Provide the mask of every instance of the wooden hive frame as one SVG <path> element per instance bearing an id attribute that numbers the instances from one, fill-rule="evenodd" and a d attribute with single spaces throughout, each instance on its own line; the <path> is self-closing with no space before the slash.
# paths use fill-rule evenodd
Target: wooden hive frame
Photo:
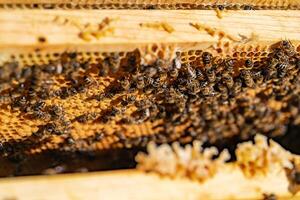
<path id="1" fill-rule="evenodd" d="M 129 10 L 92 10 L 88 11 L 82 10 L 5 10 L 0 10 L 0 60 L 5 61 L 13 55 L 20 60 L 31 54 L 37 54 L 43 59 L 47 54 L 60 53 L 67 51 L 98 52 L 130 51 L 137 48 L 146 49 L 152 45 L 161 44 L 175 46 L 183 51 L 195 49 L 210 49 L 218 54 L 221 47 L 223 56 L 232 55 L 233 51 L 256 49 L 268 49 L 270 45 L 287 38 L 299 49 L 300 39 L 300 12 L 296 10 L 276 10 L 224 11 L 220 14 L 214 10 Z M 257 199 L 262 198 L 262 193 L 266 191 L 270 193 L 276 192 L 284 199 L 292 198 L 287 189 L 288 181 L 283 173 L 268 176 L 258 180 L 247 180 L 232 165 L 228 165 L 224 171 L 208 182 L 201 186 L 197 183 L 186 180 L 175 180 L 163 179 L 151 174 L 147 174 L 134 170 L 126 170 L 114 172 L 100 172 L 88 174 L 79 174 L 48 177 L 33 177 L 6 179 L 0 180 L 0 198 L 37 199 L 83 199 L 88 198 L 118 199 L 125 196 L 131 199 L 218 199 L 222 198 L 229 199 Z M 82 37 L 89 30 L 85 28 L 85 24 L 97 25 L 107 17 L 113 20 L 110 31 L 97 37 L 89 35 Z M 234 4 L 244 3 L 264 6 L 273 4 L 279 6 L 289 6 L 293 8 L 299 8 L 300 1 L 237 1 L 229 1 Z M 63 2 L 56 0 L 44 0 L 29 1 L 21 0 L 0 0 L 0 4 L 19 4 L 34 3 L 38 4 L 49 3 L 57 4 Z M 167 27 L 153 27 L 148 24 L 167 23 Z M 115 1 L 102 1 L 98 4 L 110 4 Z M 191 1 L 178 1 L 174 3 L 190 3 Z M 95 4 L 96 1 L 89 1 L 85 4 Z M 215 4 L 221 4 L 225 1 L 219 1 Z M 72 1 L 71 3 L 76 4 L 81 2 Z M 30 58 L 28 62 L 36 62 Z M 229 189 L 235 187 L 235 192 Z M 294 195 L 293 199 L 300 199 Z M 58 186 L 62 187 L 57 191 Z M 45 197 L 45 193 L 50 194 Z"/>
<path id="2" fill-rule="evenodd" d="M 4 8 L 32 8 L 34 9 L 39 8 L 54 9 L 52 8 L 63 9 L 96 9 L 100 8 L 111 9 L 174 9 L 210 9 L 215 8 L 219 5 L 223 5 L 227 8 L 234 9 L 247 9 L 251 8 L 258 9 L 299 9 L 299 0 L 217 0 L 213 1 L 207 0 L 166 0 L 162 1 L 150 0 L 87 0 L 71 0 L 67 1 L 57 0 L 2 0 L 0 5 Z"/>
<path id="3" fill-rule="evenodd" d="M 165 178 L 162 179 L 154 174 L 147 174 L 133 170 L 126 170 L 106 172 L 100 172 L 85 174 L 58 175 L 47 177 L 22 177 L 9 179 L 0 181 L 0 197 L 4 199 L 6 198 L 29 199 L 84 199 L 88 198 L 97 199 L 132 199 L 136 200 L 141 199 L 179 199 L 223 199 L 263 199 L 265 194 L 269 194 L 276 193 L 278 199 L 299 199 L 299 195 L 293 196 L 286 190 L 288 183 L 283 173 L 270 175 L 262 179 L 250 180 L 244 178 L 240 171 L 234 170 L 229 165 L 224 171 L 212 179 L 202 184 L 183 179 L 174 180 Z"/>
<path id="4" fill-rule="evenodd" d="M 221 20 L 217 15 L 216 11 L 212 10 L 173 10 L 169 11 L 161 10 L 148 11 L 142 10 L 94 10 L 87 12 L 83 10 L 72 11 L 52 10 L 11 10 L 7 11 L 0 11 L 1 26 L 0 29 L 0 53 L 13 53 L 17 55 L 19 53 L 57 53 L 67 51 L 99 52 L 130 51 L 140 47 L 145 47 L 152 44 L 156 44 L 175 45 L 183 50 L 196 49 L 223 48 L 223 54 L 237 47 L 255 47 L 266 48 L 282 39 L 289 38 L 297 47 L 299 43 L 299 25 L 298 21 L 300 16 L 298 11 L 284 10 L 229 11 L 223 11 Z M 96 26 L 103 21 L 107 16 L 112 20 L 109 31 L 104 35 L 94 36 L 90 34 L 92 28 L 85 28 L 86 25 Z M 151 27 L 151 25 L 166 22 L 171 29 L 170 31 L 159 27 Z M 216 46 L 218 45 L 228 45 L 226 46 Z M 82 34 L 86 34 L 82 38 Z"/>

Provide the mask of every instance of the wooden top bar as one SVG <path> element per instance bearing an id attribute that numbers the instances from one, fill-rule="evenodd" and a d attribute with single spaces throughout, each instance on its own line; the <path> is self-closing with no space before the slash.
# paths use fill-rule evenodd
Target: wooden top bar
<path id="1" fill-rule="evenodd" d="M 124 51 L 129 51 L 138 47 L 145 46 L 155 43 L 172 44 L 182 48 L 198 48 L 203 49 L 211 47 L 213 45 L 221 45 L 221 48 L 246 45 L 269 45 L 284 39 L 288 39 L 297 44 L 300 40 L 300 12 L 296 11 L 285 11 L 281 10 L 265 11 L 261 10 L 253 11 L 227 11 L 222 14 L 222 18 L 219 18 L 214 10 L 171 10 L 167 11 L 163 10 L 92 10 L 88 12 L 81 10 L 75 10 L 70 11 L 60 10 L 11 10 L 7 11 L 0 11 L 0 53 L 15 53 L 50 52 L 77 51 L 97 51 L 101 52 Z M 99 25 L 105 23 L 105 18 L 109 20 L 109 25 L 104 25 L 104 28 L 99 31 Z"/>

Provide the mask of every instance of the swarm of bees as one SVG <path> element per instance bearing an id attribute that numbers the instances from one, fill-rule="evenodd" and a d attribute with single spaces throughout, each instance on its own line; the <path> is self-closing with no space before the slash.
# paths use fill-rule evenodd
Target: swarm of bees
<path id="1" fill-rule="evenodd" d="M 19 118 L 37 123 L 35 131 L 21 140 L 5 139 L 4 134 L 0 132 L 0 152 L 2 156 L 7 157 L 32 152 L 32 149 L 44 149 L 50 146 L 54 149 L 73 151 L 82 150 L 86 147 L 93 149 L 102 148 L 127 148 L 144 147 L 151 141 L 158 143 L 167 143 L 178 141 L 183 144 L 198 140 L 212 144 L 220 142 L 225 138 L 237 137 L 243 139 L 251 138 L 254 134 L 259 133 L 271 136 L 286 134 L 287 126 L 300 124 L 300 81 L 298 77 L 300 73 L 300 57 L 291 42 L 285 40 L 278 43 L 267 57 L 259 62 L 251 58 L 233 58 L 227 57 L 220 60 L 208 52 L 204 52 L 197 58 L 197 62 L 181 62 L 181 53 L 173 61 L 159 59 L 151 65 L 141 64 L 140 53 L 136 51 L 127 53 L 124 57 L 120 58 L 117 53 L 113 55 L 108 55 L 94 64 L 77 59 L 77 53 L 63 53 L 58 60 L 39 66 L 35 65 L 22 67 L 16 62 L 5 63 L 0 69 L 0 110 L 18 113 Z M 94 105 L 93 109 L 87 106 L 83 112 L 77 112 L 73 115 L 70 109 L 76 110 L 79 105 L 74 104 L 72 108 L 64 106 L 67 101 L 76 96 L 86 105 Z M 80 139 L 77 126 L 85 127 L 85 124 L 94 125 L 113 126 L 112 131 L 105 127 L 100 130 L 90 128 L 88 137 Z M 144 127 L 146 123 L 154 125 L 143 132 L 131 127 Z M 1 122 L 1 126 L 10 127 L 10 122 Z M 111 102 L 103 109 L 103 102 Z M 128 134 L 128 129 L 136 131 Z M 64 84 L 60 84 L 59 80 L 64 80 Z M 10 132 L 19 131 L 15 129 Z"/>

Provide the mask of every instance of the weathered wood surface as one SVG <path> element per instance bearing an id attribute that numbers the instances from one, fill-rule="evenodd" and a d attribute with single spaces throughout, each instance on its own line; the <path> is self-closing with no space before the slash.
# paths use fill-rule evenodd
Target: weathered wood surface
<path id="1" fill-rule="evenodd" d="M 142 10 L 91 10 L 87 12 L 83 10 L 70 11 L 60 10 L 10 10 L 8 11 L 0 11 L 0 52 L 11 53 L 49 52 L 78 51 L 126 51 L 150 44 L 156 43 L 173 44 L 183 48 L 193 48 L 204 49 L 220 43 L 226 46 L 225 41 L 228 41 L 227 46 L 229 49 L 233 45 L 265 45 L 272 44 L 282 39 L 288 39 L 299 44 L 300 36 L 300 11 L 266 11 L 261 10 L 253 11 L 227 11 L 222 14 L 222 18 L 218 17 L 215 11 L 211 10 L 171 10 L 167 11 L 163 10 L 152 10 L 148 11 Z M 98 27 L 106 17 L 112 21 L 100 31 Z"/>

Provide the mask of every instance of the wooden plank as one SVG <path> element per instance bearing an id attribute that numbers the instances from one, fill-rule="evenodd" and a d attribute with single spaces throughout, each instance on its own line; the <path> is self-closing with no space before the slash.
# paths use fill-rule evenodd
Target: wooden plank
<path id="1" fill-rule="evenodd" d="M 77 4 L 82 5 L 99 5 L 103 6 L 113 4 L 117 4 L 124 5 L 122 4 L 131 5 L 170 5 L 168 6 L 176 5 L 190 5 L 188 4 L 197 5 L 241 5 L 264 6 L 274 6 L 273 9 L 276 7 L 292 7 L 299 6 L 300 2 L 299 0 L 213 0 L 215 1 L 207 0 L 166 0 L 162 1 L 148 0 L 0 0 L 0 3 L 15 4 L 68 4 L 68 3 L 73 5 Z M 179 9 L 182 6 L 178 6 Z"/>
<path id="2" fill-rule="evenodd" d="M 280 10 L 268 11 L 259 10 L 255 11 L 226 11 L 221 19 L 217 17 L 216 12 L 212 10 L 171 10 L 167 11 L 163 10 L 92 10 L 88 12 L 81 10 L 72 11 L 56 10 L 11 10 L 9 11 L 0 11 L 0 52 L 12 53 L 45 52 L 62 52 L 66 50 L 73 51 L 128 51 L 141 46 L 156 43 L 172 44 L 184 48 L 199 48 L 204 49 L 217 44 L 230 48 L 234 45 L 248 45 L 253 44 L 268 45 L 283 39 L 288 39 L 299 44 L 300 36 L 300 11 L 284 11 Z M 86 32 L 95 32 L 100 23 L 107 17 L 113 21 L 105 28 L 110 30 L 102 33 L 97 37 L 89 35 L 89 40 L 79 35 Z M 161 25 L 163 22 L 174 31 L 167 31 Z M 200 26 L 199 30 L 195 29 L 195 25 Z"/>
<path id="3" fill-rule="evenodd" d="M 299 4 L 299 0 L 213 0 L 215 1 L 207 0 L 168 0 L 161 1 L 149 0 L 1 0 L 0 3 L 20 3 L 24 4 L 39 3 L 58 3 L 56 4 L 62 3 L 83 4 L 154 4 L 152 5 L 167 4 L 171 5 L 180 4 L 212 4 L 216 5 L 221 4 L 240 4 L 261 5 L 278 5 L 276 6 L 285 5 L 297 5 Z"/>
<path id="4" fill-rule="evenodd" d="M 100 172 L 84 174 L 76 174 L 48 176 L 24 177 L 16 178 L 0 179 L 0 199 L 13 198 L 20 200 L 33 199 L 41 199 L 45 200 L 50 199 L 111 199 L 124 199 L 136 200 L 141 199 L 148 200 L 165 200 L 169 199 L 176 200 L 188 199 L 192 200 L 205 199 L 262 199 L 264 194 L 269 194 L 273 193 L 282 199 L 299 199 L 299 195 L 292 196 L 288 191 L 288 183 L 283 171 L 277 174 L 270 174 L 265 177 L 260 177 L 253 179 L 246 179 L 240 170 L 232 165 L 227 165 L 223 170 L 214 177 L 203 183 L 194 182 L 186 179 L 179 179 L 173 180 L 166 178 L 161 178 L 154 174 L 147 174 L 134 170 L 125 170 L 105 172 Z"/>

